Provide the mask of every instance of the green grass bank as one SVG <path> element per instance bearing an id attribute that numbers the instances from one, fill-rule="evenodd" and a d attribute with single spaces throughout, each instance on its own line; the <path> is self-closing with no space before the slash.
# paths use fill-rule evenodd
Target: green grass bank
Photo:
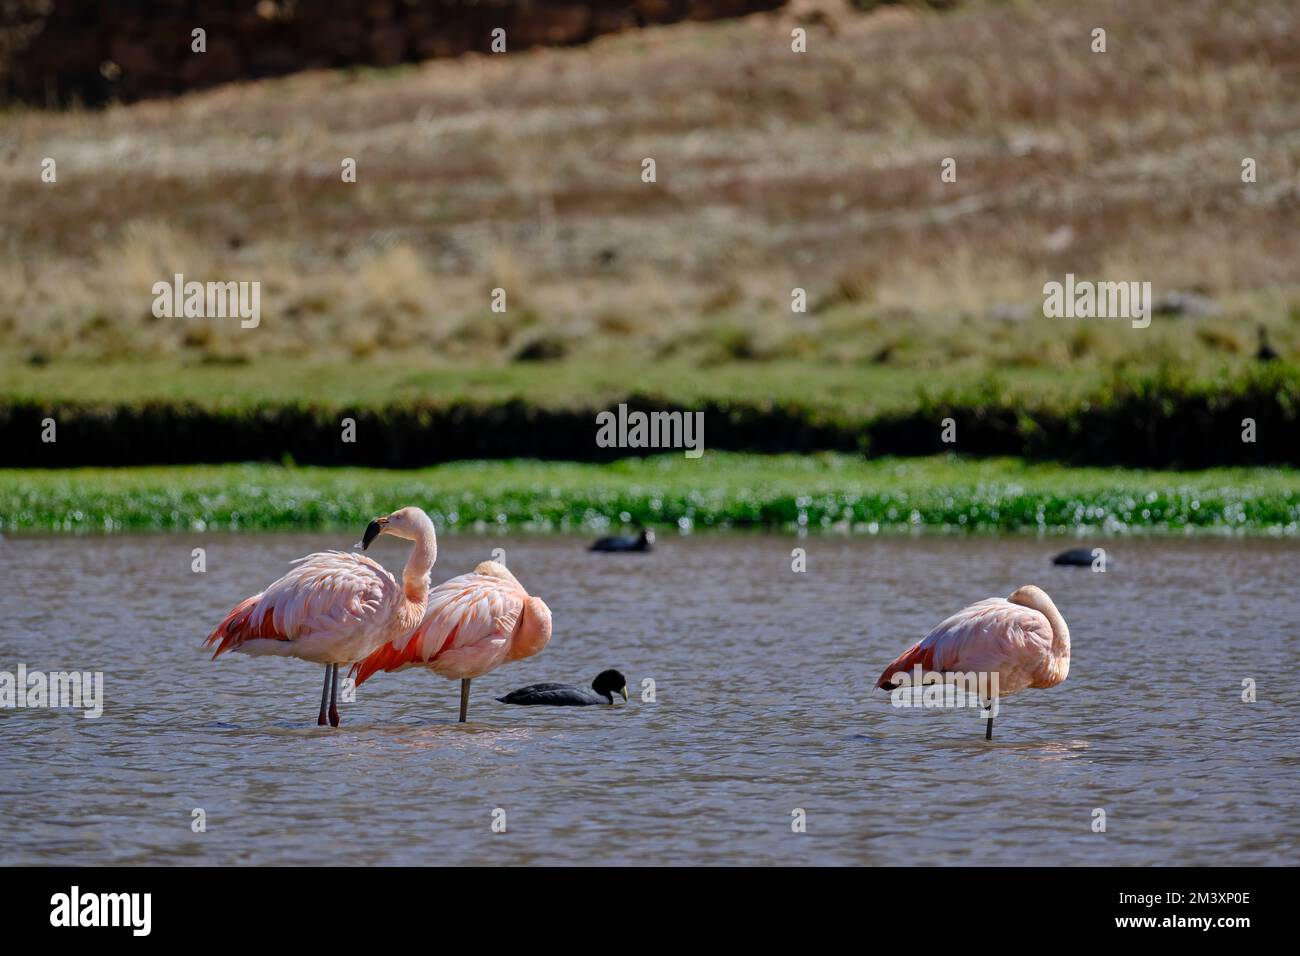
<path id="1" fill-rule="evenodd" d="M 977 532 L 1187 532 L 1295 535 L 1300 529 L 1300 472 L 1290 469 L 1229 468 L 1190 472 L 1065 467 L 1006 459 L 970 460 L 947 456 L 868 460 L 842 454 L 760 456 L 711 452 L 693 462 L 675 454 L 598 464 L 525 460 L 459 462 L 413 471 L 349 468 L 290 467 L 261 464 L 103 469 L 0 470 L 0 529 L 5 532 L 361 528 L 373 516 L 410 503 L 428 509 L 441 529 L 597 530 L 612 525 L 640 523 L 682 528 L 758 528 L 900 532 L 919 529 Z"/>

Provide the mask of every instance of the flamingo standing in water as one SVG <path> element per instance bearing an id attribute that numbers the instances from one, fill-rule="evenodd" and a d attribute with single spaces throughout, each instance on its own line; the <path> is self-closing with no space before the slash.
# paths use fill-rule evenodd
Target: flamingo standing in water
<path id="1" fill-rule="evenodd" d="M 541 598 L 530 596 L 509 570 L 498 562 L 484 561 L 474 571 L 446 581 L 430 592 L 425 617 L 413 633 L 398 637 L 353 666 L 352 671 L 358 686 L 379 670 L 390 672 L 421 665 L 444 677 L 461 681 L 459 722 L 466 722 L 471 680 L 507 662 L 529 657 L 540 652 L 548 643 L 552 630 L 551 612 Z"/>
<path id="2" fill-rule="evenodd" d="M 887 667 L 875 686 L 892 691 L 899 673 L 910 673 L 917 664 L 927 672 L 998 674 L 998 697 L 1006 696 L 1026 688 L 1048 688 L 1063 682 L 1068 674 L 1070 659 L 1070 635 L 1065 621 L 1048 594 L 1038 587 L 1030 585 L 1019 587 L 1007 599 L 991 598 L 976 603 L 947 618 Z M 993 716 L 988 717 L 985 739 L 992 739 Z"/>
<path id="3" fill-rule="evenodd" d="M 296 567 L 263 591 L 239 603 L 207 638 L 203 646 L 216 645 L 213 660 L 228 649 L 255 655 L 290 656 L 326 665 L 318 724 L 325 725 L 328 713 L 329 724 L 338 727 L 338 665 L 358 662 L 385 643 L 410 632 L 424 617 L 429 591 L 429 573 L 438 553 L 433 522 L 419 507 L 407 507 L 371 521 L 360 544 L 363 550 L 380 534 L 388 534 L 415 542 L 399 585 L 390 572 L 369 558 L 358 554 L 333 551 L 313 553 L 295 561 Z"/>

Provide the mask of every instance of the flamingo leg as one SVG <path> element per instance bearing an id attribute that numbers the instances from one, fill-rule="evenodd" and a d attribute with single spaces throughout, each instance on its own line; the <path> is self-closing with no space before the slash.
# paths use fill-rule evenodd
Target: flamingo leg
<path id="1" fill-rule="evenodd" d="M 993 717 L 989 716 L 987 720 L 985 740 L 992 740 L 993 726 Z M 988 705 L 991 715 L 992 702 L 991 700 Z"/>
<path id="2" fill-rule="evenodd" d="M 331 666 L 332 676 L 332 692 L 330 700 L 329 713 L 329 717 L 330 725 L 336 727 L 340 726 L 340 716 L 337 708 L 338 686 L 339 677 L 338 672 L 339 665 L 335 664 Z"/>
<path id="3" fill-rule="evenodd" d="M 320 708 L 318 719 L 318 726 L 324 726 L 327 722 L 327 704 L 330 687 L 332 669 L 330 665 L 326 665 L 325 670 L 325 675 Z"/>
<path id="4" fill-rule="evenodd" d="M 459 722 L 466 722 L 469 699 L 469 695 L 471 679 L 467 678 L 461 680 L 461 696 L 460 703 Z"/>

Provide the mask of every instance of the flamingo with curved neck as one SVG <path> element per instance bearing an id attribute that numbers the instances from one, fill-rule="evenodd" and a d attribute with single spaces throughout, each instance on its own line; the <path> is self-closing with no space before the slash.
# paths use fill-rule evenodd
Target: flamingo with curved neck
<path id="1" fill-rule="evenodd" d="M 901 683 L 902 677 L 919 665 L 923 672 L 947 674 L 997 674 L 997 697 L 1006 696 L 1027 688 L 1048 688 L 1063 682 L 1068 675 L 1070 659 L 1070 635 L 1065 620 L 1046 591 L 1029 584 L 1016 589 L 1007 599 L 991 598 L 976 603 L 950 616 L 892 662 L 884 671 L 875 686 L 891 691 Z M 986 739 L 992 739 L 993 718 L 991 708 L 986 729 Z"/>
<path id="2" fill-rule="evenodd" d="M 505 663 L 537 655 L 548 644 L 552 629 L 551 611 L 540 597 L 531 596 L 504 564 L 485 560 L 472 572 L 449 579 L 427 594 L 427 610 L 416 628 L 372 652 L 366 659 L 354 665 L 351 672 L 358 686 L 378 671 L 391 672 L 418 665 L 449 679 L 461 680 L 459 722 L 466 722 L 471 681 Z"/>
<path id="3" fill-rule="evenodd" d="M 400 583 L 380 564 L 361 554 L 332 551 L 313 553 L 295 561 L 295 568 L 263 590 L 239 603 L 208 636 L 203 646 L 215 646 L 214 659 L 229 650 L 256 655 L 290 656 L 326 665 L 318 724 L 338 726 L 338 665 L 358 662 L 386 643 L 409 632 L 421 622 L 428 603 L 430 571 L 438 553 L 433 522 L 419 507 L 406 507 L 371 522 L 360 545 L 363 549 L 382 532 L 415 542 Z"/>

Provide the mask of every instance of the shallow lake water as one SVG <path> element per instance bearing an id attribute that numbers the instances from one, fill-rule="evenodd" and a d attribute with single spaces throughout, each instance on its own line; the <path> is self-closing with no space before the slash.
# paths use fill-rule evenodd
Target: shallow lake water
<path id="1" fill-rule="evenodd" d="M 199 642 L 231 606 L 284 573 L 290 560 L 313 550 L 350 547 L 356 534 L 83 536 L 0 539 L 0 670 L 102 670 L 106 703 L 98 720 L 68 710 L 0 709 L 0 863 L 419 864 L 1294 864 L 1300 857 L 1300 692 L 1300 542 L 1268 540 L 1139 539 L 1105 541 L 1115 566 L 1105 574 L 1049 566 L 1049 556 L 1071 542 L 1028 538 L 858 538 L 728 534 L 662 537 L 654 554 L 589 555 L 585 539 L 556 536 L 443 536 L 434 582 L 465 571 L 500 547 L 510 568 L 554 613 L 554 637 L 545 652 L 474 681 L 468 724 L 456 724 L 459 685 L 417 669 L 375 676 L 344 708 L 341 729 L 315 726 L 323 668 L 295 660 L 225 656 L 213 663 Z M 1067 682 L 1005 699 L 990 743 L 977 713 L 894 708 L 871 684 L 893 657 L 952 611 L 1029 582 L 1047 589 L 1070 624 L 1074 652 Z M 536 680 L 585 684 L 607 666 L 627 675 L 631 704 L 585 708 L 522 708 L 492 699 Z M 383 538 L 371 553 L 397 573 L 406 557 L 405 543 Z M 206 548 L 206 573 L 191 571 L 191 548 Z M 794 546 L 807 549 L 806 573 L 790 570 Z M 1242 702 L 1243 679 L 1257 682 L 1257 701 Z M 792 831 L 795 810 L 806 813 L 806 833 Z M 202 809 L 207 830 L 193 833 L 194 810 Z M 643 682 L 654 681 L 655 701 L 642 700 Z"/>

